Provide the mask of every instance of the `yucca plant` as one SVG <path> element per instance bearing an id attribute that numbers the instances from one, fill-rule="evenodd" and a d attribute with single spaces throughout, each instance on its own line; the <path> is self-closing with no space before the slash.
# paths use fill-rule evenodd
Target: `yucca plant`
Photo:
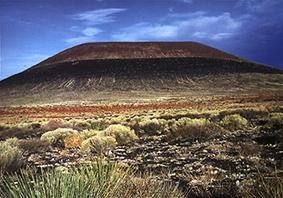
<path id="1" fill-rule="evenodd" d="M 130 173 L 132 168 L 123 168 L 116 163 L 106 163 L 99 159 L 96 163 L 89 165 L 83 165 L 79 167 L 47 170 L 42 170 L 37 173 L 30 171 L 23 171 L 14 175 L 3 177 L 0 192 L 0 196 L 4 198 L 20 198 L 24 197 L 33 198 L 90 198 L 88 197 L 96 198 L 113 197 L 121 184 Z"/>

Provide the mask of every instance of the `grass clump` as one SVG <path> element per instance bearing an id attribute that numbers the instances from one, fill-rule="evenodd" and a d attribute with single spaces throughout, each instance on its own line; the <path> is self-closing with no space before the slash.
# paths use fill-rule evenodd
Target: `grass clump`
<path id="1" fill-rule="evenodd" d="M 31 138 L 33 139 L 19 140 L 18 143 L 18 147 L 24 152 L 35 153 L 42 152 L 48 150 L 48 146 L 50 145 L 48 141 L 39 139 L 40 138 Z"/>
<path id="2" fill-rule="evenodd" d="M 54 169 L 45 171 L 41 170 L 41 174 L 37 174 L 32 172 L 23 171 L 15 176 L 5 177 L 1 185 L 0 192 L 0 197 L 13 198 L 18 198 L 27 197 L 31 198 L 46 197 L 46 198 L 53 197 L 67 198 L 72 197 L 82 198 L 87 197 L 99 197 L 103 198 L 110 197 L 115 197 L 115 192 L 117 192 L 122 181 L 126 178 L 129 173 L 129 169 L 125 169 L 121 170 L 114 162 L 113 164 L 107 163 L 99 162 L 90 166 L 85 165 L 75 168 L 71 168 L 66 171 L 54 170 Z"/>
<path id="3" fill-rule="evenodd" d="M 168 141 L 183 140 L 189 140 L 193 141 L 198 140 L 206 140 L 220 133 L 224 132 L 223 128 L 213 123 L 211 123 L 205 119 L 199 119 L 181 118 L 170 127 L 166 134 L 166 138 Z"/>
<path id="4" fill-rule="evenodd" d="M 243 198 L 279 198 L 283 197 L 283 178 L 276 175 L 271 178 L 265 178 L 264 176 L 260 175 L 259 175 L 254 184 L 254 188 L 244 191 L 242 195 Z"/>
<path id="5" fill-rule="evenodd" d="M 80 133 L 81 137 L 85 140 L 89 138 L 100 134 L 101 132 L 97 130 L 91 129 L 87 130 L 84 130 Z"/>
<path id="6" fill-rule="evenodd" d="M 119 145 L 125 145 L 133 142 L 137 140 L 138 138 L 134 131 L 135 130 L 131 130 L 130 127 L 125 126 L 118 124 L 114 124 L 116 125 L 110 125 L 107 129 L 106 127 L 105 132 L 104 130 L 106 136 L 110 136 L 114 137 Z"/>
<path id="7" fill-rule="evenodd" d="M 233 130 L 242 129 L 247 126 L 248 122 L 245 118 L 238 114 L 233 114 L 235 115 L 228 115 L 223 118 L 220 123 L 222 126 L 228 129 Z"/>
<path id="8" fill-rule="evenodd" d="M 140 122 L 139 125 L 142 130 L 147 133 L 154 134 L 158 133 L 158 132 L 161 128 L 161 124 L 158 119 L 154 118 L 155 119 L 146 119 Z"/>
<path id="9" fill-rule="evenodd" d="M 107 124 L 105 120 L 106 119 L 98 118 L 96 119 L 89 120 L 90 126 L 91 129 L 100 130 L 106 129 L 105 128 Z"/>
<path id="10" fill-rule="evenodd" d="M 6 141 L 0 142 L 0 171 L 2 172 L 6 172 L 15 171 L 19 169 L 22 165 L 23 164 L 22 159 L 22 152 L 18 147 L 18 139 L 16 138 L 12 138 L 8 139 Z"/>
<path id="11" fill-rule="evenodd" d="M 70 122 L 73 128 L 78 129 L 76 130 L 87 129 L 91 128 L 91 124 L 88 122 L 89 121 L 76 119 L 71 121 Z"/>
<path id="12" fill-rule="evenodd" d="M 87 139 L 82 142 L 81 150 L 84 152 L 85 152 L 101 156 L 106 155 L 107 155 L 116 147 L 117 143 L 115 139 L 111 136 L 95 136 Z"/>
<path id="13" fill-rule="evenodd" d="M 64 139 L 64 147 L 67 148 L 79 148 L 81 145 L 83 140 L 81 136 L 79 135 L 81 134 L 76 133 L 75 134 L 71 134 L 66 136 Z"/>
<path id="14" fill-rule="evenodd" d="M 135 177 L 131 167 L 120 166 L 120 164 L 116 163 L 105 162 L 99 159 L 97 162 L 90 165 L 83 165 L 78 167 L 50 169 L 46 170 L 41 170 L 40 174 L 30 171 L 22 171 L 18 174 L 5 177 L 0 185 L 0 197 L 11 198 L 20 198 L 24 197 L 35 198 L 42 197 L 46 198 L 53 197 L 67 198 L 71 197 L 82 198 L 90 197 L 97 198 L 117 198 L 115 197 L 132 198 L 155 197 L 178 198 L 185 197 L 177 188 L 177 187 L 170 184 L 161 182 L 149 177 Z"/>
<path id="15" fill-rule="evenodd" d="M 269 124 L 274 125 L 282 125 L 283 123 L 283 113 L 271 113 L 269 121 Z"/>
<path id="16" fill-rule="evenodd" d="M 58 129 L 51 131 L 49 131 L 45 133 L 41 136 L 41 140 L 44 140 L 48 142 L 53 145 L 65 146 L 64 145 L 64 139 L 68 136 L 72 135 L 76 135 L 79 136 L 79 132 L 70 128 L 58 128 Z"/>
<path id="17" fill-rule="evenodd" d="M 119 189 L 120 189 L 117 195 L 119 195 L 116 197 L 129 197 L 142 198 L 146 197 L 175 198 L 180 198 L 185 197 L 183 193 L 178 189 L 178 186 L 173 185 L 170 183 L 163 182 L 158 180 L 154 177 L 150 175 L 145 175 L 141 177 L 129 177 L 128 176 L 127 181 L 123 182 Z"/>
<path id="18" fill-rule="evenodd" d="M 66 128 L 70 127 L 70 125 L 66 123 L 62 120 L 58 119 L 54 119 L 50 120 L 41 127 L 45 130 L 43 131 L 51 131 L 55 130 L 59 128 Z"/>

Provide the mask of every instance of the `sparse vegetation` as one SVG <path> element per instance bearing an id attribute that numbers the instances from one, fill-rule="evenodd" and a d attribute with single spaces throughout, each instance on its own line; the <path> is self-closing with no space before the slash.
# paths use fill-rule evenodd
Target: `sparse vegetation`
<path id="1" fill-rule="evenodd" d="M 46 197 L 63 197 L 61 198 L 76 197 L 80 198 L 88 196 L 104 198 L 115 197 L 120 185 L 130 173 L 130 169 L 121 169 L 115 164 L 108 164 L 99 161 L 99 162 L 90 166 L 81 166 L 77 168 L 73 168 L 66 171 L 51 170 L 45 171 L 42 170 L 41 174 L 36 174 L 32 172 L 20 171 L 22 172 L 12 177 L 5 177 L 1 185 L 0 192 L 1 197 L 12 198 L 16 198 L 27 197 L 31 198 Z"/>
<path id="2" fill-rule="evenodd" d="M 84 130 L 80 133 L 81 137 L 85 140 L 89 138 L 97 135 L 101 133 L 100 131 L 92 129 L 88 129 L 90 130 Z"/>
<path id="3" fill-rule="evenodd" d="M 145 132 L 150 134 L 154 134 L 158 133 L 161 128 L 161 123 L 156 118 L 152 119 L 146 118 L 148 119 L 145 119 L 139 123 L 141 129 L 145 131 Z"/>
<path id="4" fill-rule="evenodd" d="M 171 141 L 183 139 L 183 140 L 187 140 L 188 139 L 192 141 L 199 140 L 205 140 L 218 134 L 222 133 L 224 130 L 223 128 L 213 123 L 211 123 L 205 119 L 200 119 L 180 118 L 179 121 L 174 124 L 173 125 L 168 131 L 166 135 L 167 139 L 167 140 Z"/>
<path id="5" fill-rule="evenodd" d="M 108 155 L 110 151 L 114 149 L 116 147 L 117 143 L 115 139 L 111 136 L 95 136 L 87 139 L 82 142 L 81 150 L 85 152 L 101 156 L 104 155 Z"/>
<path id="6" fill-rule="evenodd" d="M 276 175 L 272 177 L 267 178 L 262 175 L 259 175 L 252 188 L 247 190 L 245 189 L 242 195 L 243 198 L 282 198 L 283 196 L 283 178 Z"/>
<path id="7" fill-rule="evenodd" d="M 19 169 L 22 165 L 23 164 L 22 159 L 22 152 L 18 147 L 18 139 L 16 138 L 11 138 L 9 139 L 5 140 L 7 141 L 0 142 L 0 172 L 6 172 L 15 171 Z"/>
<path id="8" fill-rule="evenodd" d="M 74 135 L 79 135 L 78 131 L 74 130 L 70 128 L 57 128 L 57 129 L 53 131 L 49 131 L 45 133 L 41 136 L 41 140 L 44 140 L 50 143 L 51 144 L 55 145 L 59 145 L 64 146 L 64 140 L 67 136 Z"/>
<path id="9" fill-rule="evenodd" d="M 79 133 L 75 133 L 73 134 L 67 135 L 64 139 L 64 147 L 67 148 L 79 148 L 81 145 L 83 141 L 83 140 L 80 134 Z"/>
<path id="10" fill-rule="evenodd" d="M 72 126 L 66 123 L 62 120 L 58 119 L 53 119 L 51 120 L 50 120 L 46 123 L 43 125 L 44 130 L 47 131 L 51 131 L 55 130 L 59 128 L 67 128 Z"/>
<path id="11" fill-rule="evenodd" d="M 126 181 L 124 181 L 120 187 L 118 192 L 117 197 L 128 197 L 126 198 L 134 197 L 139 198 L 150 197 L 171 198 L 184 198 L 185 196 L 178 188 L 178 186 L 172 184 L 167 182 L 160 181 L 148 174 L 141 177 L 128 177 Z"/>
<path id="12" fill-rule="evenodd" d="M 269 123 L 271 125 L 283 125 L 283 113 L 271 113 Z"/>
<path id="13" fill-rule="evenodd" d="M 49 145 L 50 145 L 48 141 L 44 140 L 42 140 L 39 138 L 34 138 L 32 139 L 23 139 L 18 141 L 18 147 L 24 152 L 28 152 L 33 153 L 42 152 L 47 150 Z"/>
<path id="14" fill-rule="evenodd" d="M 130 127 L 125 126 L 118 124 L 114 125 L 111 125 L 107 128 L 105 130 L 105 134 L 109 136 L 113 136 L 116 140 L 119 145 L 123 145 L 132 143 L 138 139 L 137 135 L 135 134 L 134 130 L 131 130 Z"/>
<path id="15" fill-rule="evenodd" d="M 248 122 L 247 120 L 238 114 L 233 114 L 235 115 L 228 115 L 223 118 L 220 123 L 222 126 L 228 129 L 233 130 L 241 129 L 245 127 L 246 125 L 247 127 Z"/>

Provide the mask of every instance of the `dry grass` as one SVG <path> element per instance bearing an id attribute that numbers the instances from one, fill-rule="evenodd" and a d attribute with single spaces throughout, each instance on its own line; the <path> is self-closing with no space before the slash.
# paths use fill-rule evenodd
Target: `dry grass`
<path id="1" fill-rule="evenodd" d="M 217 135 L 222 133 L 226 131 L 223 128 L 216 124 L 212 123 L 200 123 L 194 122 L 196 123 L 188 124 L 183 124 L 175 126 L 169 129 L 169 130 L 166 135 L 166 139 L 169 141 L 180 140 L 180 139 L 187 140 L 195 141 L 196 140 L 206 140 Z"/>
<path id="2" fill-rule="evenodd" d="M 18 139 L 16 138 L 13 138 L 9 139 L 5 140 L 7 141 L 0 142 L 0 172 L 10 172 L 18 170 L 22 165 L 23 164 L 22 157 L 22 152 L 18 147 Z"/>
<path id="3" fill-rule="evenodd" d="M 137 140 L 138 138 L 134 131 L 135 130 L 131 130 L 130 127 L 125 126 L 118 124 L 114 125 L 111 125 L 107 128 L 105 130 L 105 135 L 109 136 L 113 136 L 116 140 L 119 145 L 123 145 L 130 144 Z"/>
<path id="4" fill-rule="evenodd" d="M 42 140 L 38 138 L 31 138 L 33 139 L 19 140 L 18 143 L 18 147 L 24 152 L 34 153 L 43 152 L 47 150 L 48 150 L 48 146 L 51 145 L 46 140 Z"/>
<path id="5" fill-rule="evenodd" d="M 79 135 L 81 134 L 69 134 L 71 135 L 67 135 L 64 139 L 64 147 L 67 148 L 79 148 L 81 145 L 83 141 L 83 138 Z"/>
<path id="6" fill-rule="evenodd" d="M 87 138 L 89 139 L 83 141 L 81 145 L 81 149 L 82 151 L 87 153 L 96 155 L 100 156 L 107 155 L 116 147 L 117 143 L 115 139 L 111 136 L 102 136 L 104 137 L 98 136 L 93 136 L 95 137 Z"/>
<path id="7" fill-rule="evenodd" d="M 150 175 L 144 175 L 146 176 L 136 177 L 132 176 L 127 178 L 122 185 L 121 185 L 117 194 L 117 197 L 126 197 L 145 198 L 143 197 L 150 198 L 148 197 L 157 198 L 181 198 L 185 197 L 184 193 L 181 192 L 178 188 L 178 186 L 176 186 L 169 182 L 160 181 Z"/>
<path id="8" fill-rule="evenodd" d="M 263 175 L 259 174 L 258 177 L 254 183 L 253 188 L 245 190 L 242 195 L 243 198 L 282 198 L 283 196 L 283 178 L 278 176 L 277 174 L 276 174 L 271 177 L 264 177 Z"/>

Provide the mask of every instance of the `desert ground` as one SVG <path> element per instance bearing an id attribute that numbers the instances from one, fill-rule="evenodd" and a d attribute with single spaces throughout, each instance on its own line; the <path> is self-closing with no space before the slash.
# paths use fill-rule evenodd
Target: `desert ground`
<path id="1" fill-rule="evenodd" d="M 21 189 L 38 188 L 38 195 L 44 195 L 44 188 L 39 185 L 43 181 L 54 182 L 47 173 L 52 174 L 54 178 L 70 176 L 69 180 L 65 179 L 59 182 L 81 182 L 75 179 L 79 171 L 89 171 L 89 174 L 94 174 L 101 169 L 109 169 L 109 175 L 94 175 L 93 178 L 104 177 L 102 182 L 106 189 L 88 189 L 98 194 L 92 197 L 222 197 L 278 197 L 282 195 L 283 157 L 282 149 L 283 143 L 283 98 L 279 93 L 271 95 L 240 95 L 196 97 L 146 102 L 135 102 L 92 104 L 61 104 L 6 106 L 0 107 L 1 121 L 0 129 L 1 147 L 6 148 L 6 152 L 0 154 L 1 160 L 0 167 L 3 172 L 0 195 L 4 197 L 14 197 L 12 189 Z M 79 196 L 81 189 L 73 193 Z M 120 174 L 116 179 L 111 178 L 116 174 Z M 87 177 L 80 172 L 79 177 Z M 98 181 L 88 181 L 89 185 Z M 32 191 L 25 194 L 32 196 Z M 73 167 L 84 167 L 78 170 Z M 35 183 L 29 185 L 28 181 Z M 16 172 L 18 176 L 12 176 Z"/>

